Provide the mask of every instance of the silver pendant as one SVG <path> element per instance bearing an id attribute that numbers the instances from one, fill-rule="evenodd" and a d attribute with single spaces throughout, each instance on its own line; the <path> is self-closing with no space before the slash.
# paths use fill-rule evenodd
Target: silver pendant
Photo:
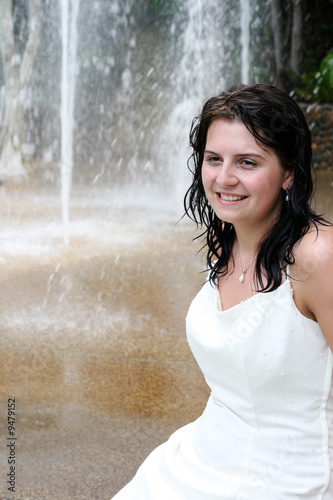
<path id="1" fill-rule="evenodd" d="M 242 283 L 244 282 L 246 270 L 242 270 L 242 273 L 240 277 L 239 278 L 239 282 Z"/>

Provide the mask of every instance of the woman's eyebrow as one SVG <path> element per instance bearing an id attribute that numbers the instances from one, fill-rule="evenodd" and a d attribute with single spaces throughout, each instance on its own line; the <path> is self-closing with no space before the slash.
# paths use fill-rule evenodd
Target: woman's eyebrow
<path id="1" fill-rule="evenodd" d="M 235 155 L 235 156 L 240 157 L 255 157 L 263 159 L 264 157 L 261 155 L 257 153 L 250 152 L 246 152 L 244 153 L 240 153 Z"/>
<path id="2" fill-rule="evenodd" d="M 261 155 L 257 153 L 251 152 L 247 152 L 243 153 L 239 153 L 233 156 L 238 157 L 254 157 L 263 159 L 264 157 Z M 205 149 L 207 150 L 204 150 L 204 154 L 206 153 L 211 154 L 215 154 L 219 156 L 220 156 L 220 154 L 214 151 Z"/>

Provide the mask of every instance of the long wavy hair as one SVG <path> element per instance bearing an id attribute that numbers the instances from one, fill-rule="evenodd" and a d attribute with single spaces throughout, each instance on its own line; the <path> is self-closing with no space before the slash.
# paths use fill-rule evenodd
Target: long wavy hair
<path id="1" fill-rule="evenodd" d="M 259 144 L 271 148 L 277 156 L 283 169 L 293 170 L 294 178 L 289 195 L 289 201 L 283 196 L 280 217 L 259 245 L 255 268 L 255 274 L 258 290 L 265 292 L 272 291 L 279 287 L 282 281 L 282 273 L 286 271 L 288 264 L 293 264 L 295 260 L 293 249 L 295 245 L 314 224 L 318 232 L 318 224 L 329 224 L 324 218 L 313 211 L 310 205 L 314 190 L 312 160 L 311 134 L 302 111 L 293 99 L 275 87 L 261 84 L 232 86 L 229 90 L 209 99 L 204 105 L 201 114 L 193 120 L 190 135 L 190 142 L 193 152 L 188 161 L 188 167 L 193 175 L 193 181 L 184 198 L 185 213 L 201 228 L 206 228 L 200 236 L 205 237 L 207 249 L 207 266 L 210 271 L 210 281 L 216 285 L 219 275 L 227 275 L 230 262 L 234 265 L 232 251 L 236 235 L 233 225 L 218 218 L 208 203 L 202 182 L 201 172 L 208 129 L 213 121 L 219 119 L 243 122 Z"/>

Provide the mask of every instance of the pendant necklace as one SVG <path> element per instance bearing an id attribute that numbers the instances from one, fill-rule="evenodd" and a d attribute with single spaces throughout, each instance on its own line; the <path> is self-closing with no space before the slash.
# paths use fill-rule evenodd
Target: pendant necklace
<path id="1" fill-rule="evenodd" d="M 238 253 L 241 266 L 242 273 L 239 278 L 239 282 L 242 283 L 243 283 L 245 279 L 245 275 L 247 271 L 253 263 L 256 260 L 257 256 L 255 256 L 251 263 L 245 268 L 243 268 L 243 267 L 240 254 L 239 245 L 238 243 Z"/>

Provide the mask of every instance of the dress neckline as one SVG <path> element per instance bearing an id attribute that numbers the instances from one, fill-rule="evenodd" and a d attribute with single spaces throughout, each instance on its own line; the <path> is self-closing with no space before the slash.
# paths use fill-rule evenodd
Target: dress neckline
<path id="1" fill-rule="evenodd" d="M 218 287 L 214 285 L 215 305 L 215 310 L 220 316 L 224 316 L 228 319 L 228 312 L 230 315 L 230 319 L 234 317 L 235 313 L 239 309 L 243 307 L 248 307 L 253 302 L 259 300 L 264 300 L 264 301 L 272 299 L 275 300 L 280 297 L 287 295 L 291 300 L 291 305 L 295 312 L 301 316 L 305 320 L 310 322 L 315 325 L 320 329 L 318 322 L 304 315 L 298 308 L 295 303 L 293 296 L 293 289 L 290 280 L 289 275 L 287 275 L 285 281 L 277 288 L 271 292 L 257 292 L 252 296 L 225 310 L 222 307 L 222 305 L 219 292 Z M 283 289 L 286 287 L 286 290 Z"/>
<path id="2" fill-rule="evenodd" d="M 276 292 L 280 294 L 284 287 L 288 282 L 288 290 L 292 298 L 293 292 L 291 285 L 290 280 L 287 275 L 285 281 L 277 288 L 271 292 L 257 292 L 250 297 L 227 309 L 223 309 L 220 294 L 217 286 L 214 285 L 215 293 L 215 297 L 216 299 L 215 304 L 217 312 L 221 314 L 225 314 L 245 305 L 254 300 L 260 296 L 272 297 L 272 294 L 276 295 Z"/>

